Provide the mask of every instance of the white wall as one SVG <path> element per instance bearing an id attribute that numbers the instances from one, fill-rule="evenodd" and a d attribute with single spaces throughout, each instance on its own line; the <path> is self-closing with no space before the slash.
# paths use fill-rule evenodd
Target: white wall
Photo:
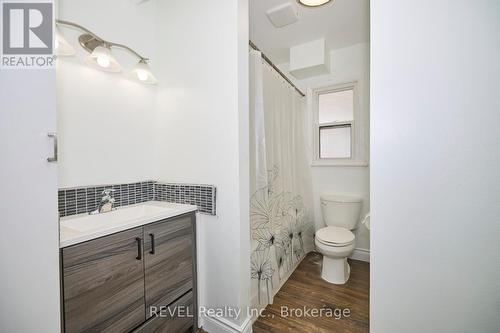
<path id="1" fill-rule="evenodd" d="M 499 134 L 500 114 L 500 2 L 493 0 L 469 0 L 417 1 L 384 0 L 371 2 L 371 15 L 371 163 L 372 248 L 371 253 L 371 333 L 402 332 L 500 332 L 500 222 L 500 138 Z"/>
<path id="2" fill-rule="evenodd" d="M 308 79 L 298 80 L 289 76 L 297 86 L 306 91 L 310 103 L 312 96 L 312 89 L 337 85 L 352 82 L 357 82 L 359 91 L 360 121 L 355 125 L 359 135 L 356 139 L 360 143 L 361 155 L 358 159 L 369 163 L 369 97 L 370 93 L 369 78 L 369 44 L 361 43 L 348 47 L 331 51 L 331 74 L 313 77 Z M 312 166 L 313 196 L 316 229 L 324 227 L 321 211 L 320 198 L 321 193 L 330 192 L 357 196 L 363 199 L 362 217 L 370 210 L 369 181 L 369 166 L 329 166 Z M 361 224 L 356 231 L 356 249 L 370 251 L 370 232 Z M 280 68 L 286 71 L 289 64 L 281 64 Z M 308 103 L 309 111 L 311 115 L 313 111 L 312 104 Z M 314 143 L 310 142 L 311 148 Z M 312 133 L 309 138 L 312 140 Z M 366 255 L 362 258 L 367 259 Z"/>
<path id="3" fill-rule="evenodd" d="M 132 80 L 127 76 L 127 72 L 136 64 L 136 59 L 123 51 L 114 49 L 113 53 L 124 67 L 124 73 L 109 73 L 96 70 L 85 65 L 83 61 L 88 53 L 78 46 L 77 39 L 81 32 L 71 29 L 61 28 L 62 32 L 73 45 L 78 53 L 75 57 L 60 57 L 58 61 L 57 74 L 58 104 L 58 129 L 60 140 L 59 187 L 65 187 L 130 182 L 154 179 L 154 132 L 156 97 L 158 88 L 142 84 Z M 151 58 L 150 64 L 153 70 L 159 65 L 160 59 L 156 55 L 157 37 L 155 29 L 156 17 L 156 0 L 137 5 L 132 1 L 96 0 L 60 0 L 59 18 L 80 24 L 106 39 L 130 46 L 144 56 Z"/>
<path id="4" fill-rule="evenodd" d="M 248 169 L 240 163 L 248 163 L 248 46 L 247 1 L 224 0 L 216 3 L 189 0 L 168 3 L 158 2 L 157 13 L 162 19 L 158 21 L 159 55 L 163 62 L 157 72 L 160 83 L 155 133 L 157 134 L 156 173 L 160 180 L 213 184 L 217 186 L 217 217 L 199 216 L 200 267 L 199 278 L 202 292 L 200 303 L 206 306 L 244 306 L 248 304 L 248 294 L 250 275 L 249 226 Z M 246 312 L 240 319 L 221 319 L 226 324 L 239 326 L 245 323 Z M 218 332 L 210 328 L 214 321 L 203 317 L 206 330 Z"/>

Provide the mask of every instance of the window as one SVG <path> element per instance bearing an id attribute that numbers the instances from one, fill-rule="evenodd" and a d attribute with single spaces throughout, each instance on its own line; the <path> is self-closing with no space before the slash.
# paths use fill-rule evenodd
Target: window
<path id="1" fill-rule="evenodd" d="M 320 146 L 320 158 L 351 158 L 351 124 L 346 124 L 344 125 L 336 125 L 320 126 L 320 136 L 319 140 Z"/>
<path id="2" fill-rule="evenodd" d="M 355 89 L 354 85 L 350 85 L 331 90 L 319 91 L 314 95 L 317 97 L 317 148 L 318 146 L 316 158 L 323 159 L 351 159 L 353 156 L 353 138 L 354 116 L 354 101 Z"/>

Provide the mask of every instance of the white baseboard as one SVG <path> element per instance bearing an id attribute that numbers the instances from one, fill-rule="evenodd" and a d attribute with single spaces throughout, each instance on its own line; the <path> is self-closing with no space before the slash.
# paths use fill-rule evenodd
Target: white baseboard
<path id="1" fill-rule="evenodd" d="M 356 248 L 353 252 L 351 256 L 349 258 L 351 259 L 358 260 L 366 262 L 370 262 L 370 250 L 360 248 Z"/>
<path id="2" fill-rule="evenodd" d="M 209 333 L 252 333 L 252 321 L 250 317 L 247 317 L 241 325 L 238 325 L 224 318 L 220 317 L 216 317 L 202 316 L 201 318 L 203 330 Z"/>

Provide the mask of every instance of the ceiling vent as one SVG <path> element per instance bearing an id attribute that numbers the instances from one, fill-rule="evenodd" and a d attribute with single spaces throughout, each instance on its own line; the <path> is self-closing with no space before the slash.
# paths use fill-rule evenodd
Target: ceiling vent
<path id="1" fill-rule="evenodd" d="M 274 26 L 278 28 L 289 25 L 298 21 L 298 10 L 296 5 L 289 2 L 273 8 L 267 11 L 266 14 L 269 19 Z"/>

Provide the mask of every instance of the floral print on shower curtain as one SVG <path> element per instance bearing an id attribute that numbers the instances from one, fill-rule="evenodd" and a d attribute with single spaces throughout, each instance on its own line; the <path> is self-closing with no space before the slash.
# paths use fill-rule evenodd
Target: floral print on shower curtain
<path id="1" fill-rule="evenodd" d="M 252 245 L 251 264 L 252 292 L 252 302 L 254 306 L 261 307 L 271 303 L 273 297 L 307 253 L 313 249 L 314 228 L 312 210 L 312 194 L 310 172 L 307 162 L 304 100 L 270 67 L 263 63 L 259 52 L 250 51 L 250 84 L 251 88 L 250 123 L 251 188 L 250 213 Z"/>

